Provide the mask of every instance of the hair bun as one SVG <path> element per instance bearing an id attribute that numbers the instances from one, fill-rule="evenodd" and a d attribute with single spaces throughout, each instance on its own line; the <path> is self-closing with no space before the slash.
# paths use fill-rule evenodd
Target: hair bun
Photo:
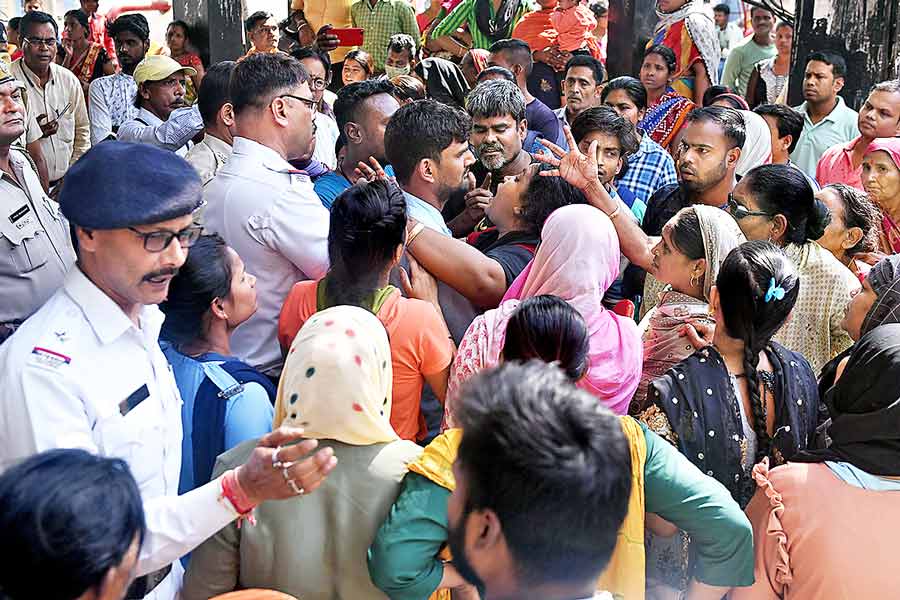
<path id="1" fill-rule="evenodd" d="M 820 239 L 824 234 L 827 227 L 831 221 L 831 215 L 826 205 L 818 199 L 815 199 L 806 223 L 806 236 L 807 240 L 814 241 Z"/>

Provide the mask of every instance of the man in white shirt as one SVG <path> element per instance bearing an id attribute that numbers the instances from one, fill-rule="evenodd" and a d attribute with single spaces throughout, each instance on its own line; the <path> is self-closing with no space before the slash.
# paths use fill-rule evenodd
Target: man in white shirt
<path id="1" fill-rule="evenodd" d="M 230 100 L 229 83 L 230 77 L 236 63 L 232 61 L 223 61 L 212 66 L 205 74 L 198 93 L 197 105 L 205 126 L 203 139 L 190 149 L 185 158 L 197 171 L 204 186 L 208 183 L 227 162 L 232 150 L 232 144 L 235 131 L 235 123 L 233 109 Z"/>
<path id="2" fill-rule="evenodd" d="M 137 86 L 132 76 L 136 67 L 144 58 L 149 48 L 149 24 L 143 15 L 135 13 L 121 16 L 108 25 L 108 33 L 115 41 L 117 56 L 122 70 L 118 73 L 96 79 L 89 86 L 89 96 L 88 109 L 90 120 L 91 142 L 95 144 L 114 135 L 122 124 L 136 117 L 138 109 L 134 102 L 137 91 Z"/>
<path id="3" fill-rule="evenodd" d="M 73 227 L 78 259 L 61 288 L 0 347 L 0 470 L 29 456 L 52 448 L 75 447 L 126 461 L 140 488 L 148 528 L 135 570 L 138 578 L 126 598 L 176 599 L 184 572 L 178 559 L 239 516 L 248 516 L 254 506 L 265 500 L 286 498 L 314 490 L 336 463 L 330 448 L 301 461 L 315 446 L 314 442 L 279 448 L 300 438 L 302 430 L 281 429 L 261 439 L 248 463 L 183 496 L 177 496 L 182 448 L 181 400 L 172 372 L 157 342 L 164 315 L 155 305 L 167 297 L 169 282 L 186 258 L 187 250 L 201 234 L 191 215 L 202 202 L 200 180 L 183 158 L 151 146 L 113 141 L 100 144 L 70 170 L 60 196 L 60 209 Z"/>
<path id="4" fill-rule="evenodd" d="M 71 165 L 90 148 L 90 137 L 88 117 L 82 87 L 76 76 L 70 71 L 56 64 L 58 26 L 51 16 L 39 11 L 33 11 L 23 16 L 19 26 L 23 44 L 23 57 L 14 62 L 11 67 L 12 75 L 26 84 L 26 96 L 25 101 L 28 112 L 34 116 L 43 133 L 40 146 L 47 165 L 50 187 L 57 185 Z"/>
<path id="5" fill-rule="evenodd" d="M 595 397 L 573 385 L 558 368 L 534 361 L 526 364 L 507 363 L 495 370 L 482 373 L 462 392 L 454 415 L 463 432 L 453 470 L 456 486 L 447 504 L 448 538 L 453 570 L 444 574 L 444 581 L 466 582 L 479 589 L 481 597 L 496 600 L 539 598 L 546 600 L 569 600 L 611 596 L 594 596 L 598 580 L 613 555 L 619 531 L 627 513 L 632 484 L 631 448 L 618 418 L 605 408 L 598 408 Z"/>
<path id="6" fill-rule="evenodd" d="M 241 359 L 273 378 L 280 374 L 283 358 L 277 338 L 278 319 L 284 300 L 295 282 L 323 277 L 329 267 L 327 245 L 330 215 L 319 200 L 307 175 L 291 166 L 288 161 L 301 158 L 308 153 L 315 131 L 316 105 L 305 69 L 298 61 L 284 54 L 254 53 L 240 60 L 232 73 L 230 87 L 237 132 L 229 161 L 204 189 L 204 197 L 207 201 L 204 224 L 207 230 L 218 233 L 242 258 L 248 270 L 257 275 L 258 310 L 249 320 L 237 328 L 232 338 L 232 349 Z"/>
<path id="7" fill-rule="evenodd" d="M 187 78 L 196 75 L 196 70 L 191 67 L 184 67 L 168 56 L 153 55 L 144 58 L 136 68 L 133 76 L 138 88 L 137 102 L 139 109 L 136 117 L 119 127 L 118 138 L 123 141 L 131 141 L 152 144 L 175 152 L 183 157 L 187 154 L 191 140 L 203 131 L 204 123 L 197 106 L 187 106 L 184 99 Z"/>

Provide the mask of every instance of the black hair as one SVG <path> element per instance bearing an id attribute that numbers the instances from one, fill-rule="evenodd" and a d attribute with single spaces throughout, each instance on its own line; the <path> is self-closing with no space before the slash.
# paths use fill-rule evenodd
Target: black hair
<path id="1" fill-rule="evenodd" d="M 67 11 L 64 15 L 64 21 L 71 17 L 75 19 L 82 27 L 89 30 L 89 18 L 87 14 L 81 9 L 75 9 Z M 89 31 L 86 31 L 87 35 L 89 36 Z"/>
<path id="2" fill-rule="evenodd" d="M 567 77 L 569 69 L 576 67 L 586 67 L 591 70 L 597 86 L 601 85 L 605 79 L 605 70 L 602 63 L 598 60 L 589 55 L 575 54 L 566 64 L 563 72 Z"/>
<path id="3" fill-rule="evenodd" d="M 386 129 L 384 141 L 386 156 L 393 168 L 398 181 L 402 183 L 408 182 L 420 161 L 426 158 L 439 161 L 441 153 L 453 143 L 467 143 L 471 128 L 471 119 L 466 112 L 433 100 L 421 100 L 401 107 L 392 117 Z"/>
<path id="4" fill-rule="evenodd" d="M 771 443 L 766 424 L 764 400 L 759 394 L 759 380 L 757 372 L 760 352 L 764 350 L 787 319 L 795 305 L 800 290 L 800 281 L 794 265 L 780 249 L 770 242 L 758 240 L 743 243 L 728 254 L 719 271 L 716 282 L 721 310 L 724 317 L 724 325 L 729 336 L 744 341 L 744 368 L 748 386 L 752 415 L 748 415 L 757 437 L 757 452 L 754 463 L 768 455 Z M 765 297 L 773 279 L 785 292 L 783 299 L 773 298 L 767 303 Z"/>
<path id="5" fill-rule="evenodd" d="M 588 202 L 582 191 L 570 184 L 560 177 L 545 177 L 535 173 L 527 188 L 522 201 L 522 211 L 521 220 L 528 232 L 539 236 L 547 219 L 556 209 L 572 204 L 587 204 Z"/>
<path id="6" fill-rule="evenodd" d="M 760 116 L 770 116 L 775 120 L 779 138 L 783 138 L 789 135 L 793 137 L 788 152 L 793 152 L 798 142 L 804 126 L 804 119 L 802 115 L 788 106 L 781 104 L 763 104 L 758 106 L 753 111 Z"/>
<path id="7" fill-rule="evenodd" d="M 782 20 L 777 23 L 775 30 L 777 31 L 781 29 L 786 27 L 791 29 L 794 30 L 794 26 L 793 22 L 786 20 Z"/>
<path id="8" fill-rule="evenodd" d="M 587 6 L 592 12 L 596 19 L 602 18 L 608 14 L 609 9 L 609 5 L 608 0 L 594 0 Z"/>
<path id="9" fill-rule="evenodd" d="M 119 33 L 128 32 L 133 34 L 144 42 L 149 42 L 150 32 L 149 24 L 145 16 L 139 13 L 130 13 L 120 16 L 110 23 L 107 24 L 107 34 L 114 39 Z"/>
<path id="10" fill-rule="evenodd" d="M 266 21 L 273 16 L 271 13 L 261 10 L 253 13 L 245 20 L 244 24 L 246 32 L 250 33 L 251 31 L 261 23 Z"/>
<path id="11" fill-rule="evenodd" d="M 407 220 L 405 196 L 394 183 L 379 179 L 372 182 L 361 181 L 343 192 L 336 198 L 331 210 L 328 246 L 330 269 L 325 281 L 327 297 L 334 303 L 358 306 L 367 309 L 371 309 L 371 297 L 378 286 L 378 279 L 390 265 L 398 248 L 404 243 Z"/>
<path id="12" fill-rule="evenodd" d="M 622 177 L 628 170 L 628 156 L 632 155 L 639 149 L 640 139 L 634 126 L 630 121 L 621 116 L 609 106 L 600 106 L 585 110 L 572 121 L 571 130 L 576 143 L 580 143 L 587 135 L 593 132 L 600 132 L 617 138 L 621 149 L 622 167 L 617 177 Z"/>
<path id="13" fill-rule="evenodd" d="M 589 364 L 589 331 L 580 313 L 564 300 L 554 295 L 538 295 L 523 300 L 509 319 L 506 328 L 506 334 L 502 355 L 504 361 L 518 361 L 523 362 L 533 359 L 541 360 L 547 363 L 555 363 L 574 384 L 586 374 Z"/>
<path id="14" fill-rule="evenodd" d="M 297 60 L 300 61 L 311 58 L 318 60 L 324 68 L 326 75 L 326 80 L 330 80 L 331 74 L 332 63 L 328 53 L 319 50 L 313 47 L 298 47 L 291 51 L 291 56 Z"/>
<path id="15" fill-rule="evenodd" d="M 342 87 L 339 91 L 333 109 L 339 130 L 343 135 L 345 126 L 349 122 L 359 122 L 359 113 L 364 104 L 369 98 L 381 94 L 393 95 L 395 91 L 394 87 L 387 79 L 368 79 L 363 81 L 351 83 Z"/>
<path id="16" fill-rule="evenodd" d="M 847 73 L 847 65 L 845 59 L 840 55 L 836 53 L 828 51 L 817 51 L 808 55 L 806 63 L 813 61 L 821 62 L 832 67 L 834 78 L 845 78 Z"/>
<path id="17" fill-rule="evenodd" d="M 7 25 L 7 29 L 11 29 L 20 32 L 20 27 L 21 17 L 14 17 L 9 20 Z"/>
<path id="18" fill-rule="evenodd" d="M 233 70 L 229 87 L 235 114 L 239 115 L 248 108 L 266 106 L 276 94 L 284 92 L 309 81 L 309 75 L 301 63 L 292 57 L 279 53 L 272 54 L 256 53 L 245 57 L 238 61 Z"/>
<path id="19" fill-rule="evenodd" d="M 489 52 L 493 54 L 498 53 L 504 53 L 513 63 L 523 67 L 526 76 L 530 75 L 532 71 L 534 62 L 530 46 L 523 40 L 512 38 L 507 39 L 503 39 L 493 43 L 490 47 Z"/>
<path id="20" fill-rule="evenodd" d="M 713 7 L 713 11 L 722 13 L 726 15 L 730 15 L 731 11 L 729 5 L 724 3 L 720 3 Z"/>
<path id="21" fill-rule="evenodd" d="M 497 66 L 488 66 L 478 74 L 476 80 L 478 84 L 490 78 L 492 79 L 498 77 L 506 80 L 512 83 L 517 83 L 514 75 L 508 68 Z"/>
<path id="22" fill-rule="evenodd" d="M 716 99 L 724 94 L 728 94 L 735 93 L 728 86 L 720 85 L 712 85 L 705 91 L 701 101 L 702 106 L 705 107 L 711 106 Z"/>
<path id="23" fill-rule="evenodd" d="M 218 113 L 224 104 L 230 102 L 230 78 L 236 65 L 235 61 L 222 61 L 211 66 L 207 71 L 201 82 L 198 92 L 197 103 L 200 114 L 206 127 L 215 126 Z"/>
<path id="24" fill-rule="evenodd" d="M 467 489 L 462 524 L 472 511 L 489 510 L 497 515 L 521 585 L 574 581 L 594 581 L 605 568 L 616 545 L 618 531 L 627 512 L 631 488 L 631 452 L 618 418 L 587 392 L 574 386 L 558 368 L 533 360 L 523 364 L 508 361 L 497 368 L 480 373 L 465 384 L 460 392 L 458 418 L 463 433 L 456 458 Z"/>
<path id="25" fill-rule="evenodd" d="M 160 334 L 161 338 L 178 346 L 186 344 L 198 339 L 203 334 L 204 318 L 215 298 L 226 299 L 231 292 L 231 284 L 233 275 L 226 244 L 222 238 L 215 234 L 201 236 L 191 248 L 184 263 L 170 283 L 167 299 L 158 306 L 166 316 Z"/>
<path id="26" fill-rule="evenodd" d="M 721 129 L 723 134 L 731 143 L 730 148 L 742 148 L 746 141 L 746 134 L 745 123 L 741 114 L 736 110 L 732 108 L 717 106 L 708 106 L 710 107 L 698 108 L 690 112 L 686 118 L 686 123 L 701 122 L 711 122 L 717 124 Z"/>
<path id="27" fill-rule="evenodd" d="M 784 216 L 787 222 L 785 237 L 785 243 L 803 244 L 821 238 L 830 220 L 830 216 L 826 206 L 814 197 L 813 189 L 803 173 L 794 166 L 780 164 L 770 164 L 757 167 L 748 172 L 743 179 L 760 210 L 775 215 L 780 214 Z"/>
<path id="28" fill-rule="evenodd" d="M 764 6 L 755 5 L 751 5 L 750 9 L 750 13 L 751 19 L 755 10 L 763 10 L 772 14 L 774 19 L 774 14 L 772 10 L 771 9 Z"/>
<path id="29" fill-rule="evenodd" d="M 176 26 L 181 28 L 183 32 L 185 39 L 189 42 L 191 38 L 191 29 L 189 25 L 185 21 L 178 19 L 179 20 L 174 20 L 167 25 L 167 29 L 173 26 Z"/>
<path id="30" fill-rule="evenodd" d="M 136 539 L 142 544 L 146 528 L 140 492 L 127 464 L 119 458 L 105 458 L 80 449 L 54 449 L 34 455 L 13 466 L 0 477 L 0 528 L 4 550 L 0 568 L 0 598 L 40 598 L 44 600 L 71 600 L 102 586 L 109 570 L 120 565 Z"/>
<path id="31" fill-rule="evenodd" d="M 27 13 L 21 18 L 19 32 L 24 37 L 29 37 L 25 34 L 30 30 L 30 26 L 51 24 L 57 37 L 59 33 L 58 25 L 53 17 L 48 13 L 40 11 L 32 11 Z"/>
<path id="32" fill-rule="evenodd" d="M 373 74 L 374 70 L 374 64 L 370 54 L 361 49 L 356 49 L 349 51 L 345 57 L 345 61 L 348 59 L 353 60 L 362 66 L 366 73 L 367 78 Z"/>
<path id="33" fill-rule="evenodd" d="M 644 59 L 651 55 L 656 55 L 662 58 L 667 67 L 668 72 L 671 76 L 676 70 L 677 66 L 677 59 L 673 50 L 665 45 L 657 44 L 649 48 L 644 54 Z"/>
<path id="34" fill-rule="evenodd" d="M 620 90 L 624 91 L 639 110 L 647 109 L 647 92 L 646 88 L 639 79 L 628 76 L 622 76 L 613 79 L 606 84 L 601 94 L 601 102 L 605 102 L 609 94 L 615 90 Z"/>
<path id="35" fill-rule="evenodd" d="M 409 75 L 400 75 L 389 80 L 393 87 L 393 96 L 400 102 L 422 100 L 426 98 L 426 88 L 423 82 L 416 77 Z"/>
<path id="36" fill-rule="evenodd" d="M 670 236 L 673 245 L 690 260 L 706 259 L 706 249 L 704 245 L 702 231 L 699 218 L 695 209 L 689 206 L 679 211 L 668 221 Z"/>
<path id="37" fill-rule="evenodd" d="M 736 110 L 748 110 L 745 101 L 742 103 L 743 98 L 730 93 L 725 93 L 712 97 L 709 105 L 704 104 L 704 107 L 712 106 L 716 102 L 722 101 L 730 105 L 726 108 L 732 108 Z M 705 94 L 704 99 L 705 101 Z"/>
<path id="38" fill-rule="evenodd" d="M 416 46 L 416 40 L 407 34 L 399 33 L 391 36 L 388 43 L 388 51 L 398 53 L 406 51 L 408 52 L 410 61 L 414 61 L 417 55 Z"/>
<path id="39" fill-rule="evenodd" d="M 840 199 L 843 206 L 843 221 L 846 228 L 856 227 L 862 229 L 863 235 L 857 244 L 846 250 L 846 255 L 851 256 L 859 253 L 875 251 L 878 245 L 878 233 L 880 229 L 881 212 L 878 207 L 869 197 L 866 193 L 843 183 L 826 185 L 825 189 L 833 190 Z"/>

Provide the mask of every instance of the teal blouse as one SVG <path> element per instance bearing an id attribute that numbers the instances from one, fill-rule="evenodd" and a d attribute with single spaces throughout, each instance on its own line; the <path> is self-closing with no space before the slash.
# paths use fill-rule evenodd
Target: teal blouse
<path id="1" fill-rule="evenodd" d="M 701 472 L 675 448 L 641 423 L 647 447 L 644 475 L 646 512 L 656 514 L 690 534 L 695 555 L 693 575 L 700 582 L 715 586 L 750 586 L 754 581 L 753 533 L 749 521 L 724 486 Z M 437 588 L 443 576 L 443 563 L 436 557 L 447 539 L 447 501 L 452 492 L 421 475 L 411 472 L 405 477 L 400 494 L 378 532 L 368 552 L 368 567 L 373 583 L 393 600 L 426 600 Z"/>

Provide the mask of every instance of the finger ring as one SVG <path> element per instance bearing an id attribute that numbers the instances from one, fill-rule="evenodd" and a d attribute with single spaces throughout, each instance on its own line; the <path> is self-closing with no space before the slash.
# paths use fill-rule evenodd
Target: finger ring
<path id="1" fill-rule="evenodd" d="M 278 460 L 278 455 L 281 449 L 281 446 L 277 446 L 275 450 L 272 455 L 272 463 L 273 469 L 277 469 L 283 467 L 282 463 Z"/>
<path id="2" fill-rule="evenodd" d="M 291 488 L 295 495 L 301 496 L 305 494 L 305 491 L 303 487 L 298 487 L 296 483 L 293 479 L 288 479 L 287 482 Z"/>

